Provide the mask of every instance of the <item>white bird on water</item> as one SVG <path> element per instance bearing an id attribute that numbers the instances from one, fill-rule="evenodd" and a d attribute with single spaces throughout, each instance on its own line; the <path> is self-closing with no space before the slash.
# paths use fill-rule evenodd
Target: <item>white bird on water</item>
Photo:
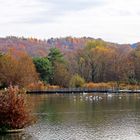
<path id="1" fill-rule="evenodd" d="M 112 94 L 107 94 L 108 97 L 112 97 Z"/>
<path id="2" fill-rule="evenodd" d="M 122 99 L 122 97 L 119 97 L 119 99 Z"/>
<path id="3" fill-rule="evenodd" d="M 88 93 L 84 92 L 83 91 L 83 95 L 86 95 Z"/>

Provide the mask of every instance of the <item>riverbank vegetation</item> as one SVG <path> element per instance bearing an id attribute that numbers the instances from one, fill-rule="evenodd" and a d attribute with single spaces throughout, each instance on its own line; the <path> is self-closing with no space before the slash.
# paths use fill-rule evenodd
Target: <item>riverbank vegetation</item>
<path id="1" fill-rule="evenodd" d="M 20 90 L 16 87 L 14 87 L 10 86 L 7 90 L 3 91 L 0 92 L 0 132 L 7 132 L 9 130 L 22 129 L 33 123 L 34 119 L 33 115 L 32 117 L 31 115 L 26 102 L 26 96 L 24 92 Z"/>
<path id="2" fill-rule="evenodd" d="M 117 87 L 125 89 L 130 89 L 139 88 L 140 78 L 140 47 L 130 49 L 125 51 L 118 47 L 110 47 L 108 44 L 101 40 L 93 40 L 95 41 L 90 41 L 82 48 L 78 49 L 73 52 L 62 52 L 57 48 L 55 46 L 50 49 L 48 53 L 45 57 L 31 57 L 27 54 L 19 50 L 11 50 L 7 53 L 1 53 L 0 58 L 0 81 L 1 87 L 7 87 L 11 85 L 16 85 L 23 88 L 36 89 L 43 89 L 63 87 L 85 87 L 92 88 L 90 87 L 99 88 L 112 88 Z"/>

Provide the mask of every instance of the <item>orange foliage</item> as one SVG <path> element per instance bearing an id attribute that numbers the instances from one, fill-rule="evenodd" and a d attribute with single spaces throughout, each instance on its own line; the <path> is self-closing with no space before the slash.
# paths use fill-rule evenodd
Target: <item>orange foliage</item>
<path id="1" fill-rule="evenodd" d="M 61 87 L 57 85 L 47 85 L 47 89 L 60 89 Z"/>
<path id="2" fill-rule="evenodd" d="M 87 88 L 100 89 L 109 89 L 113 87 L 108 83 L 95 83 L 89 82 L 91 83 L 87 83 L 83 86 Z"/>
<path id="3" fill-rule="evenodd" d="M 120 83 L 119 85 L 115 82 L 100 83 L 96 83 L 90 82 L 88 84 L 87 82 L 84 86 L 84 87 L 94 89 L 113 89 L 118 88 L 124 90 L 122 89 L 126 89 L 135 90 L 140 88 L 140 86 L 139 85 L 135 85 L 123 83 Z"/>
<path id="4" fill-rule="evenodd" d="M 30 111 L 28 110 L 25 98 L 26 97 L 24 93 L 21 92 L 18 88 L 14 87 L 9 87 L 8 90 L 0 93 L 0 129 L 1 131 L 7 129 L 20 129 L 25 127 L 32 123 L 33 119 L 31 115 L 30 117 Z"/>
<path id="5" fill-rule="evenodd" d="M 47 88 L 45 84 L 42 82 L 40 81 L 36 83 L 32 83 L 27 86 L 27 89 L 30 90 L 45 90 Z"/>
<path id="6" fill-rule="evenodd" d="M 60 89 L 61 87 L 57 85 L 52 85 L 46 84 L 40 81 L 38 82 L 29 84 L 26 88 L 29 90 L 33 91 L 34 89 L 34 91 L 37 90 L 42 90 L 55 89 Z"/>
<path id="7" fill-rule="evenodd" d="M 8 86 L 10 85 L 14 85 L 25 86 L 34 81 L 38 80 L 38 76 L 36 72 L 36 70 L 31 58 L 25 53 L 20 51 L 16 51 L 10 50 L 13 52 L 9 52 L 9 53 L 2 56 L 1 55 L 0 62 L 0 79 L 1 83 L 3 83 Z"/>

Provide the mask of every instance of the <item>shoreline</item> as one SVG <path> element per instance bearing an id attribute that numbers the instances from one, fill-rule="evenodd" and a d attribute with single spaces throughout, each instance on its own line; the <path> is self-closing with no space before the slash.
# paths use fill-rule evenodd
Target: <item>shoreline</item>
<path id="1" fill-rule="evenodd" d="M 89 89 L 85 88 L 87 89 L 83 88 L 67 88 L 63 89 L 59 89 L 45 90 L 34 90 L 26 91 L 27 94 L 71 94 L 76 93 L 74 94 L 84 93 L 82 94 L 87 93 L 111 93 L 109 94 L 114 93 L 133 93 L 131 94 L 136 93 L 140 93 L 140 90 L 120 90 L 104 89 Z"/>

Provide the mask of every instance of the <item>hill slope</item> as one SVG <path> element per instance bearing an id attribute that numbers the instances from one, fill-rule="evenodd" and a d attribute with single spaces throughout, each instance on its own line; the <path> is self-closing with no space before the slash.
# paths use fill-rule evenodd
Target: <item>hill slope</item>
<path id="1" fill-rule="evenodd" d="M 21 50 L 26 52 L 31 56 L 33 57 L 40 56 L 42 57 L 47 55 L 49 51 L 50 48 L 55 46 L 55 47 L 59 48 L 62 52 L 72 52 L 80 48 L 83 48 L 86 44 L 87 42 L 91 40 L 96 40 L 93 38 L 88 37 L 76 38 L 71 37 L 59 38 L 53 38 L 46 40 L 40 40 L 32 38 L 23 38 L 25 37 L 20 38 L 11 36 L 10 37 L 2 38 L 0 38 L 0 51 L 5 52 L 6 52 L 11 49 Z M 107 45 L 110 47 L 116 47 L 122 50 L 123 51 L 127 51 L 133 48 L 133 45 L 127 44 L 119 44 L 107 42 Z M 137 46 L 137 45 L 138 44 L 134 45 Z"/>

